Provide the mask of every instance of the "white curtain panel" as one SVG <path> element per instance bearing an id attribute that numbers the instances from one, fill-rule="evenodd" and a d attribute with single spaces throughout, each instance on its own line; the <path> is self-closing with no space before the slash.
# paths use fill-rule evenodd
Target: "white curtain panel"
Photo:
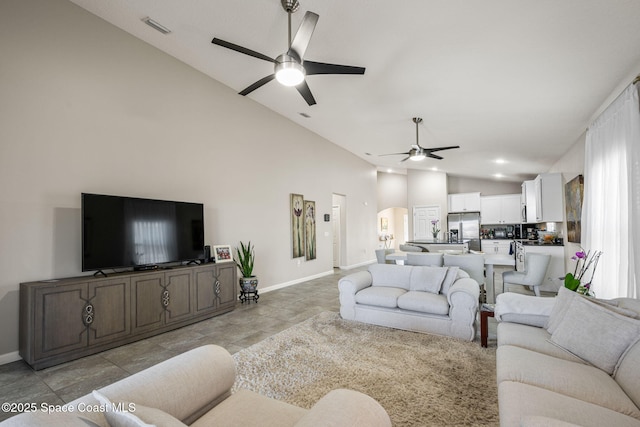
<path id="1" fill-rule="evenodd" d="M 594 122 L 588 129 L 586 138 L 584 178 L 584 198 L 582 214 L 582 247 L 586 250 L 601 250 L 603 254 L 600 259 L 592 284 L 592 288 L 598 298 L 640 297 L 640 109 L 638 85 L 630 85 Z M 591 276 L 591 272 L 585 275 L 587 281 Z"/>

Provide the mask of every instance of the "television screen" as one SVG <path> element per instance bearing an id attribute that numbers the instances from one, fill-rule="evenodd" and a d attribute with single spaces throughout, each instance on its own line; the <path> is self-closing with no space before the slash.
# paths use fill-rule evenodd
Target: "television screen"
<path id="1" fill-rule="evenodd" d="M 82 270 L 87 271 L 113 268 L 154 266 L 165 263 L 197 260 L 204 258 L 204 236 L 203 205 L 198 203 L 168 201 L 82 193 Z"/>

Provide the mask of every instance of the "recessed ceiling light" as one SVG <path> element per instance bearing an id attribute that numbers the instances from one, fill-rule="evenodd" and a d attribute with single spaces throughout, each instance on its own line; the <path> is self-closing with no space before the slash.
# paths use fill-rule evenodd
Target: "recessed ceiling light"
<path id="1" fill-rule="evenodd" d="M 391 173 L 394 171 L 391 169 L 387 169 L 387 173 Z"/>
<path id="2" fill-rule="evenodd" d="M 492 175 L 496 178 L 502 178 L 506 177 L 504 175 L 500 173 L 497 173 Z"/>
<path id="3" fill-rule="evenodd" d="M 171 33 L 171 30 L 170 30 L 152 19 L 148 17 L 146 17 L 142 19 L 142 21 L 151 27 L 165 35 Z"/>
<path id="4" fill-rule="evenodd" d="M 506 160 L 502 159 L 503 158 L 499 158 L 494 161 L 494 162 L 498 164 L 503 164 L 507 163 Z"/>
<path id="5" fill-rule="evenodd" d="M 438 171 L 438 168 L 436 167 L 432 167 L 431 170 L 434 171 Z"/>

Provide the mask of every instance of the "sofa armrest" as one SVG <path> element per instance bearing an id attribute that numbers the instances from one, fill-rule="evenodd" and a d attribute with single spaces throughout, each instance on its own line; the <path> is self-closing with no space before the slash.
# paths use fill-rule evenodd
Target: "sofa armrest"
<path id="1" fill-rule="evenodd" d="M 344 277 L 339 280 L 338 285 L 340 293 L 345 293 L 354 294 L 363 289 L 372 285 L 372 278 L 371 274 L 367 271 L 361 271 L 356 273 L 351 274 Z"/>
<path id="2" fill-rule="evenodd" d="M 447 297 L 449 304 L 449 316 L 451 320 L 451 335 L 471 341 L 475 338 L 475 326 L 479 303 L 479 286 L 477 281 L 471 278 L 461 278 L 454 283 L 449 290 Z"/>
<path id="3" fill-rule="evenodd" d="M 552 310 L 555 303 L 555 298 L 545 298 L 520 294 L 512 292 L 506 292 L 496 296 L 495 317 L 498 322 L 504 321 L 508 322 L 525 324 L 531 326 L 544 327 Z"/>
<path id="4" fill-rule="evenodd" d="M 153 408 L 158 408 L 189 425 L 230 395 L 230 391 L 235 381 L 236 371 L 234 359 L 227 350 L 219 346 L 209 344 L 187 351 L 98 390 L 113 402 L 131 402 Z M 70 403 L 77 406 L 81 403 L 91 405 L 98 402 L 92 395 L 88 394 Z M 100 412 L 81 414 L 86 416 L 95 415 L 104 418 Z"/>
<path id="5" fill-rule="evenodd" d="M 338 285 L 339 290 L 340 312 L 342 318 L 349 320 L 355 320 L 355 308 L 356 304 L 355 297 L 355 293 L 372 285 L 372 275 L 367 271 L 361 271 L 346 276 L 339 280 Z"/>
<path id="6" fill-rule="evenodd" d="M 376 400 L 365 394 L 356 391 L 344 389 L 337 389 L 331 391 L 317 402 L 295 425 L 295 427 L 331 427 L 342 426 L 365 427 L 391 427 L 391 421 L 386 411 Z"/>
<path id="7" fill-rule="evenodd" d="M 472 307 L 475 306 L 476 311 L 479 303 L 479 294 L 480 292 L 478 282 L 470 277 L 466 278 L 461 278 L 455 281 L 448 291 L 447 298 L 451 307 L 457 304 L 461 304 L 468 305 Z"/>

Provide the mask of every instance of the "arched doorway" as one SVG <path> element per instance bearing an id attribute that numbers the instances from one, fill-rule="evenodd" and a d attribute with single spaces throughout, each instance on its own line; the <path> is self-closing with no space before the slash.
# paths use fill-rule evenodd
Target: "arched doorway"
<path id="1" fill-rule="evenodd" d="M 379 240 L 378 248 L 384 248 L 399 249 L 399 245 L 406 243 L 409 238 L 408 208 L 400 207 L 391 207 L 378 212 L 377 217 L 377 232 Z"/>

